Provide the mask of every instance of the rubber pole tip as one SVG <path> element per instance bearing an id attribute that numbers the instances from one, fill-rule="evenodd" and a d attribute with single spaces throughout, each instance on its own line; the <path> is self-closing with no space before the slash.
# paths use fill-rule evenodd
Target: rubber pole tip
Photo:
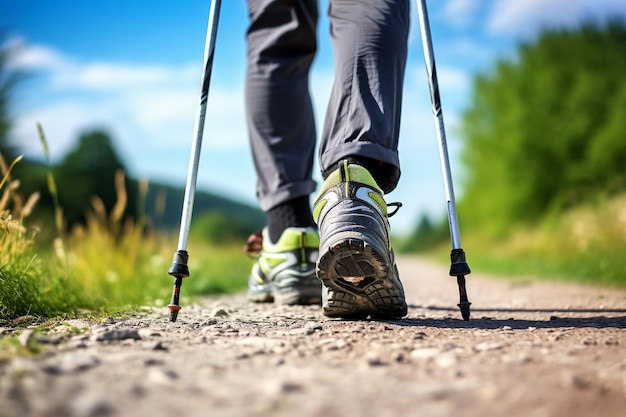
<path id="1" fill-rule="evenodd" d="M 470 317 L 470 307 L 471 303 L 469 302 L 467 303 L 462 303 L 458 304 L 458 306 L 460 309 L 463 320 L 468 321 L 469 321 Z"/>
<path id="2" fill-rule="evenodd" d="M 171 322 L 175 322 L 177 319 L 178 313 L 181 308 L 179 305 L 177 305 L 171 304 L 167 306 L 170 311 L 170 320 Z"/>

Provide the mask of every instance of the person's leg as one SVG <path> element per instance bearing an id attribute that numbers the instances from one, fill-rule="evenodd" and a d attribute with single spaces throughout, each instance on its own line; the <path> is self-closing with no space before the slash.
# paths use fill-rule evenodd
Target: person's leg
<path id="1" fill-rule="evenodd" d="M 248 299 L 258 302 L 273 301 L 280 304 L 320 304 L 321 285 L 315 274 L 315 264 L 319 251 L 319 236 L 312 218 L 309 197 L 316 185 L 312 179 L 313 156 L 316 134 L 312 106 L 308 88 L 309 70 L 316 51 L 317 0 L 248 0 L 250 23 L 247 34 L 248 50 L 248 62 L 246 78 L 246 105 L 250 142 L 257 175 L 257 195 L 260 206 L 267 214 L 267 228 L 251 237 L 249 247 L 257 248 L 256 259 L 249 278 Z"/>
<path id="2" fill-rule="evenodd" d="M 335 79 L 322 133 L 319 158 L 324 178 L 336 169 L 338 161 L 350 157 L 366 166 L 384 192 L 389 192 L 395 188 L 400 175 L 398 156 L 397 152 L 404 73 L 406 61 L 409 26 L 409 0 L 361 0 L 357 1 L 331 0 L 329 10 L 332 37 L 335 55 Z"/>
<path id="3" fill-rule="evenodd" d="M 312 176 L 313 156 L 316 140 L 315 122 L 308 87 L 310 67 L 316 52 L 317 0 L 248 0 L 250 23 L 247 34 L 248 52 L 248 62 L 246 78 L 246 105 L 250 142 L 257 175 L 257 195 L 260 206 L 268 215 L 268 225 L 270 238 L 275 242 L 287 226 L 313 226 L 308 197 L 316 189 Z"/>
<path id="4" fill-rule="evenodd" d="M 317 275 L 323 284 L 323 313 L 332 317 L 362 317 L 399 318 L 407 314 L 407 308 L 403 288 L 399 278 L 390 241 L 387 205 L 383 194 L 394 189 L 400 176 L 397 151 L 402 86 L 406 59 L 409 18 L 408 0 L 364 0 L 360 1 L 330 0 L 331 31 L 335 49 L 335 80 L 323 133 L 320 151 L 320 160 L 325 181 L 314 203 L 314 217 L 319 227 L 320 239 L 320 256 L 317 263 Z"/>

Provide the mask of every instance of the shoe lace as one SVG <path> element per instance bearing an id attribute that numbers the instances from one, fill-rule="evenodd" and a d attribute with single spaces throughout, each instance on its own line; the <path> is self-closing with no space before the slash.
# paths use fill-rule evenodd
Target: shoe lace
<path id="1" fill-rule="evenodd" d="M 262 248 L 263 239 L 262 234 L 262 229 L 258 229 L 249 236 L 246 243 L 243 247 L 243 252 L 247 254 L 251 259 L 257 259 L 260 255 Z"/>
<path id="2" fill-rule="evenodd" d="M 387 207 L 396 207 L 394 208 L 396 209 L 389 213 L 388 211 L 387 216 L 389 218 L 396 214 L 402 206 L 403 204 L 400 202 L 394 202 L 392 203 L 387 203 Z"/>

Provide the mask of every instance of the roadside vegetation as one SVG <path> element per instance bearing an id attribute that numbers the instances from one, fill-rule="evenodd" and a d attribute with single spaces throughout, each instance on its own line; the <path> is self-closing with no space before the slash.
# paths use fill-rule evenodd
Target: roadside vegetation
<path id="1" fill-rule="evenodd" d="M 145 305 L 163 306 L 166 317 L 170 312 L 164 307 L 170 302 L 173 278 L 167 274 L 176 248 L 184 192 L 182 188 L 129 178 L 124 162 L 115 149 L 114 141 L 105 129 L 83 131 L 66 155 L 58 161 L 52 161 L 42 126 L 33 126 L 33 136 L 39 136 L 42 152 L 41 160 L 21 158 L 18 144 L 10 136 L 13 115 L 11 109 L 20 85 L 28 81 L 28 75 L 14 72 L 8 63 L 15 52 L 0 40 L 0 325 L 39 322 L 52 318 L 97 315 L 122 314 Z M 194 206 L 193 232 L 188 242 L 190 277 L 184 280 L 181 296 L 183 306 L 194 296 L 236 291 L 245 287 L 251 262 L 242 252 L 241 248 L 249 234 L 257 228 L 264 217 L 260 210 L 198 189 Z"/>
<path id="2" fill-rule="evenodd" d="M 140 215 L 136 217 L 123 217 L 127 198 L 123 170 L 115 174 L 116 205 L 108 212 L 99 197 L 93 197 L 90 207 L 85 209 L 85 222 L 66 230 L 62 206 L 56 206 L 52 222 L 41 223 L 29 217 L 38 199 L 37 193 L 25 198 L 20 194 L 19 180 L 11 177 L 11 169 L 20 162 L 18 157 L 9 168 L 2 162 L 2 173 L 0 209 L 3 230 L 0 234 L 0 322 L 7 322 L 22 317 L 31 317 L 35 320 L 43 317 L 74 316 L 82 314 L 108 314 L 127 311 L 146 305 L 163 307 L 169 303 L 172 279 L 167 273 L 177 241 L 174 232 L 161 231 L 149 226 L 149 219 Z M 245 288 L 249 262 L 241 250 L 241 240 L 228 239 L 221 245 L 211 243 L 209 239 L 196 239 L 189 242 L 190 254 L 189 266 L 191 275 L 183 284 L 183 304 L 192 296 L 236 291 Z M 55 236 L 51 241 L 38 242 L 41 228 L 51 229 Z M 48 176 L 51 195 L 56 202 L 58 198 L 54 176 Z M 143 182 L 141 188 L 143 197 L 147 192 L 148 184 Z"/>
<path id="3" fill-rule="evenodd" d="M 563 279 L 626 287 L 626 264 L 622 261 L 626 248 L 626 138 L 626 86 L 623 75 L 626 71 L 626 25 L 622 22 L 612 22 L 602 26 L 587 24 L 575 29 L 545 31 L 533 42 L 520 45 L 515 57 L 499 61 L 490 70 L 475 76 L 473 88 L 473 97 L 462 119 L 460 134 L 463 141 L 461 190 L 458 212 L 464 247 L 471 267 L 488 272 Z M 449 246 L 447 220 L 423 218 L 404 247 L 411 251 L 427 251 L 439 257 Z"/>

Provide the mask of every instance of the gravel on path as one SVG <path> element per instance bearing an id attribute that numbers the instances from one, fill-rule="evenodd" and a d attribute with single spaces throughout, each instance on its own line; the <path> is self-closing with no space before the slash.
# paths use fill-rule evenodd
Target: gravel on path
<path id="1" fill-rule="evenodd" d="M 455 305 L 458 297 L 455 280 L 447 275 L 447 267 L 414 258 L 400 258 L 398 264 L 409 302 L 409 314 L 405 319 L 389 321 L 349 321 L 324 318 L 319 306 L 282 306 L 247 303 L 243 294 L 202 299 L 192 305 L 183 305 L 176 323 L 169 323 L 166 308 L 150 309 L 124 319 L 110 318 L 97 325 L 74 319 L 44 335 L 29 328 L 20 329 L 19 341 L 25 345 L 36 343 L 44 352 L 30 357 L 16 356 L 0 362 L 0 417 L 61 416 L 73 417 L 128 416 L 343 416 L 458 416 L 554 417 L 626 416 L 626 291 L 559 283 L 495 279 L 473 274 L 468 277 L 468 290 L 472 306 L 472 320 L 463 322 Z M 2 337 L 16 334 L 15 328 L 1 328 Z"/>

